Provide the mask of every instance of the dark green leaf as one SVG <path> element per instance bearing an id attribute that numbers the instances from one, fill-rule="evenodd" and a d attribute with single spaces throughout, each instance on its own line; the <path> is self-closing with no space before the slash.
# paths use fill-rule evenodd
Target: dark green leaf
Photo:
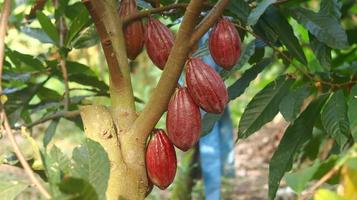
<path id="1" fill-rule="evenodd" d="M 72 177 L 66 177 L 58 186 L 61 191 L 66 194 L 71 195 L 70 200 L 97 200 L 102 198 L 98 198 L 96 191 L 92 185 L 87 181 L 86 180 Z"/>
<path id="2" fill-rule="evenodd" d="M 105 192 L 107 188 L 110 168 L 109 163 L 109 159 L 106 152 L 102 146 L 98 143 L 90 139 L 86 139 L 84 143 L 79 147 L 75 148 L 72 153 L 74 162 L 75 162 L 75 166 L 73 169 L 73 176 L 82 178 L 88 181 L 91 185 L 95 186 L 95 189 L 98 195 L 99 199 L 105 199 Z"/>
<path id="3" fill-rule="evenodd" d="M 267 66 L 271 64 L 272 60 L 270 59 L 264 59 L 259 63 L 255 65 L 249 69 L 244 73 L 240 79 L 239 79 L 234 83 L 230 86 L 229 86 L 227 90 L 228 90 L 229 99 L 232 100 L 236 99 L 238 97 L 244 93 L 245 89 L 249 86 L 250 82 L 254 80 L 260 72 L 262 72 Z"/>
<path id="4" fill-rule="evenodd" d="M 279 37 L 277 33 L 270 26 L 264 19 L 264 17 L 261 17 L 258 22 L 253 28 L 254 32 L 258 35 L 265 41 L 269 41 L 273 44 L 277 44 L 276 43 Z"/>
<path id="5" fill-rule="evenodd" d="M 298 151 L 301 146 L 311 138 L 313 126 L 316 119 L 319 115 L 321 108 L 325 102 L 328 96 L 321 96 L 312 102 L 298 118 L 295 123 L 289 126 L 285 132 L 283 137 L 281 141 L 270 162 L 269 169 L 269 200 L 274 200 L 280 181 L 286 172 L 291 169 L 295 153 Z"/>
<path id="6" fill-rule="evenodd" d="M 52 120 L 46 131 L 44 135 L 43 142 L 44 147 L 46 148 L 48 144 L 49 144 L 55 134 L 59 120 Z"/>
<path id="7" fill-rule="evenodd" d="M 286 47 L 292 56 L 293 56 L 297 59 L 302 63 L 306 65 L 307 61 L 304 53 L 298 39 L 297 38 L 294 34 L 293 30 L 291 26 L 286 19 L 282 14 L 279 9 L 278 9 L 274 7 L 270 7 L 265 13 L 263 16 L 264 19 L 272 29 L 278 35 L 279 39 Z"/>
<path id="8" fill-rule="evenodd" d="M 16 68 L 20 71 L 32 72 L 33 71 L 44 71 L 45 69 L 44 65 L 43 64 L 40 60 L 36 58 L 32 55 L 20 53 L 20 52 L 13 50 L 7 49 L 7 55 L 14 64 Z"/>
<path id="9" fill-rule="evenodd" d="M 222 114 L 205 113 L 202 119 L 201 125 L 202 123 L 201 137 L 205 136 L 206 135 L 211 132 L 216 122 L 221 118 Z"/>
<path id="10" fill-rule="evenodd" d="M 90 19 L 89 14 L 87 10 L 83 4 L 79 4 L 82 5 L 82 6 L 79 12 L 78 13 L 77 17 L 74 18 L 67 33 L 67 37 L 65 41 L 65 45 L 67 46 L 77 35 L 85 26 L 89 24 Z"/>
<path id="11" fill-rule="evenodd" d="M 97 88 L 103 92 L 108 91 L 109 89 L 108 85 L 102 81 L 97 78 L 99 77 L 92 76 L 88 76 L 84 74 L 74 74 L 69 76 L 69 80 L 72 82 L 75 82 L 86 86 L 90 86 L 96 88 Z"/>
<path id="12" fill-rule="evenodd" d="M 357 141 L 357 85 L 355 85 L 352 89 L 349 97 L 348 106 L 348 117 L 350 121 L 350 127 L 353 138 L 356 143 Z"/>
<path id="13" fill-rule="evenodd" d="M 322 67 L 328 71 L 330 70 L 331 66 L 331 48 L 316 39 L 316 37 L 311 34 L 309 34 L 310 41 L 310 45 L 316 57 L 320 63 Z"/>
<path id="14" fill-rule="evenodd" d="M 70 45 L 77 49 L 83 48 L 87 48 L 95 45 L 99 43 L 100 40 L 98 35 L 94 26 L 90 26 L 79 33 L 78 37 L 74 38 L 74 39 Z"/>
<path id="15" fill-rule="evenodd" d="M 344 145 L 347 141 L 350 134 L 349 123 L 347 115 L 347 104 L 342 90 L 337 90 L 331 97 L 328 101 L 323 109 L 321 116 L 322 123 L 326 131 L 331 137 L 335 139 L 338 144 L 342 147 L 344 146 Z"/>
<path id="16" fill-rule="evenodd" d="M 279 110 L 284 117 L 287 121 L 292 122 L 296 119 L 301 110 L 302 105 L 304 100 L 309 96 L 310 92 L 308 87 L 304 86 L 293 91 L 289 92 L 289 94 L 284 97 L 281 102 L 279 106 Z"/>
<path id="17" fill-rule="evenodd" d="M 258 3 L 256 8 L 252 10 L 248 17 L 247 24 L 250 25 L 255 25 L 260 17 L 270 5 L 276 2 L 276 0 L 262 0 L 262 1 Z"/>
<path id="18" fill-rule="evenodd" d="M 284 76 L 280 77 L 269 84 L 256 95 L 253 98 L 249 103 L 245 109 L 243 113 L 239 123 L 238 138 L 240 139 L 249 137 L 253 133 L 258 130 L 266 123 L 272 120 L 279 111 L 279 105 L 282 99 L 288 92 L 290 87 L 293 82 L 293 79 L 288 79 Z"/>
<path id="19" fill-rule="evenodd" d="M 57 91 L 50 89 L 46 87 L 43 87 L 39 89 L 36 95 L 42 100 L 40 101 L 44 101 L 48 102 L 53 101 L 58 101 L 62 99 L 63 98 L 62 95 L 60 95 Z"/>
<path id="20" fill-rule="evenodd" d="M 42 28 L 46 33 L 52 40 L 54 43 L 58 44 L 59 42 L 59 35 L 56 28 L 54 24 L 52 24 L 51 20 L 42 12 L 41 11 L 37 11 L 36 15 L 38 20 L 41 25 Z"/>
<path id="21" fill-rule="evenodd" d="M 335 17 L 318 13 L 314 13 L 313 11 L 302 8 L 295 8 L 290 10 L 291 15 L 300 23 L 307 29 L 320 41 L 332 48 L 342 49 L 347 47 L 348 45 L 347 37 L 346 33 L 341 26 L 339 22 Z"/>
<path id="22" fill-rule="evenodd" d="M 83 74 L 90 76 L 97 77 L 97 76 L 93 70 L 90 67 L 78 62 L 70 61 L 66 61 L 66 62 L 68 69 L 68 73 L 69 75 L 78 74 L 78 75 Z"/>
<path id="23" fill-rule="evenodd" d="M 320 8 L 319 13 L 322 14 L 337 17 L 335 18 L 340 19 L 341 16 L 341 12 L 340 12 L 342 5 L 340 1 L 338 0 L 322 0 L 320 4 Z"/>
<path id="24" fill-rule="evenodd" d="M 242 24 L 246 24 L 247 20 L 248 17 L 251 9 L 246 1 L 242 0 L 236 0 L 234 1 L 230 1 L 228 7 L 227 5 L 228 10 L 236 16 L 238 17 Z"/>

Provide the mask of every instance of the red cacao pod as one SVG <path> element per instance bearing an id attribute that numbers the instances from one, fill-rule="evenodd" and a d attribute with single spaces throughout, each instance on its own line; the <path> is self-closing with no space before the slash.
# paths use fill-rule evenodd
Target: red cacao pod
<path id="1" fill-rule="evenodd" d="M 175 93 L 172 97 L 169 103 L 168 108 L 166 123 L 169 138 L 173 143 L 174 145 L 183 151 L 186 151 L 195 145 L 199 139 L 201 127 L 201 121 L 199 108 L 192 98 L 186 87 L 180 87 Z"/>
<path id="2" fill-rule="evenodd" d="M 173 34 L 165 25 L 155 18 L 149 17 L 147 26 L 146 31 L 145 44 L 147 52 L 149 57 L 155 65 L 161 69 L 163 69 L 165 65 L 169 55 L 174 42 L 174 36 Z"/>
<path id="3" fill-rule="evenodd" d="M 241 40 L 237 30 L 231 22 L 226 18 L 221 18 L 216 24 L 213 28 L 210 34 L 209 39 L 209 49 L 212 57 L 216 64 L 217 64 L 226 70 L 230 70 L 237 62 L 241 52 Z"/>
<path id="4" fill-rule="evenodd" d="M 188 89 L 194 101 L 198 105 L 207 112 L 214 113 L 222 113 L 228 100 L 228 95 L 227 90 L 223 81 L 219 75 L 212 67 L 205 63 L 201 60 L 197 58 L 192 58 L 187 62 L 186 69 L 186 81 Z"/>
<path id="5" fill-rule="evenodd" d="M 157 186 L 161 189 L 167 188 L 173 181 L 176 173 L 177 163 L 175 150 L 173 145 L 166 134 L 163 129 L 155 129 L 152 137 L 148 144 L 146 152 L 146 166 L 148 174 L 149 179 L 151 180 L 153 184 Z"/>
<path id="6" fill-rule="evenodd" d="M 124 28 L 124 33 L 126 48 L 127 55 L 129 59 L 134 60 L 142 50 L 144 45 L 144 31 L 143 26 L 141 20 L 136 20 L 132 22 L 129 22 Z M 122 0 L 120 3 L 119 11 L 119 15 L 122 16 L 126 16 L 131 15 L 137 13 L 136 1 L 134 0 Z"/>

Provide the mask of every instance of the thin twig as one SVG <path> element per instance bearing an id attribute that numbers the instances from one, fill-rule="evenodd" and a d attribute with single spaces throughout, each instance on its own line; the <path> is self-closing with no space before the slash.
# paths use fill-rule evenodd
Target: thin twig
<path id="1" fill-rule="evenodd" d="M 79 116 L 80 113 L 79 110 L 76 110 L 72 111 L 68 111 L 58 112 L 53 114 L 40 119 L 29 124 L 23 126 L 27 128 L 30 128 L 37 125 L 41 124 L 50 120 L 52 120 L 64 117 L 67 118 L 73 118 L 77 116 Z"/>
<path id="2" fill-rule="evenodd" d="M 59 52 L 59 63 L 61 71 L 63 78 L 64 90 L 65 88 L 64 95 L 64 110 L 67 112 L 70 104 L 70 93 L 68 76 L 68 72 L 67 68 L 66 59 L 67 56 Z M 65 20 L 63 16 L 59 16 L 57 23 L 57 27 L 59 34 L 59 46 L 60 48 L 64 47 L 65 40 L 67 32 L 67 28 Z M 58 0 L 54 0 L 53 3 L 56 8 L 60 5 L 59 4 Z M 61 49 L 57 50 L 60 51 L 60 50 Z"/>
<path id="3" fill-rule="evenodd" d="M 175 4 L 171 4 L 166 6 L 154 8 L 147 10 L 141 11 L 131 15 L 127 16 L 123 18 L 123 23 L 124 25 L 134 20 L 140 19 L 141 18 L 146 17 L 152 14 L 159 13 L 160 13 L 171 10 L 176 9 L 186 9 L 186 8 L 188 5 L 188 3 L 179 3 Z"/>
<path id="4" fill-rule="evenodd" d="M 310 196 L 313 195 L 316 190 L 327 181 L 331 178 L 339 171 L 341 166 L 335 166 L 322 177 L 299 197 L 298 200 L 305 200 L 309 199 Z"/>
<path id="5" fill-rule="evenodd" d="M 39 181 L 35 175 L 29 164 L 28 164 L 17 143 L 12 132 L 6 113 L 3 107 L 1 109 L 1 117 L 3 120 L 3 125 L 6 133 L 9 138 L 11 145 L 13 148 L 15 153 L 23 168 L 25 172 L 28 176 L 31 182 L 35 185 L 38 190 L 46 199 L 50 199 L 51 197 L 49 193 L 48 192 Z"/>
<path id="6" fill-rule="evenodd" d="M 29 20 L 35 17 L 36 16 L 36 12 L 43 9 L 47 1 L 48 0 L 36 0 L 36 1 L 31 8 L 31 9 L 28 15 L 25 16 L 25 19 L 28 20 Z"/>
<path id="7" fill-rule="evenodd" d="M 0 104 L 1 114 L 1 118 L 3 122 L 3 127 L 10 141 L 16 155 L 24 169 L 30 180 L 36 187 L 41 194 L 47 199 L 51 198 L 50 194 L 47 191 L 42 185 L 36 177 L 34 173 L 24 157 L 16 141 L 10 126 L 5 110 L 2 104 Z M 0 75 L 0 79 L 1 81 L 2 79 L 3 63 L 4 55 L 4 41 L 7 28 L 8 16 L 9 18 L 10 13 L 11 1 L 9 0 L 5 0 L 3 6 L 4 4 L 0 22 Z M 2 85 L 0 80 L 0 92 L 1 93 L 2 91 Z"/>

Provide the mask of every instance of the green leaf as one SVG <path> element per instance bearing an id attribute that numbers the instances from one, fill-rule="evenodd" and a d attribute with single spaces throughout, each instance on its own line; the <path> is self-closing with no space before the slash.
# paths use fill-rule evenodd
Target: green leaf
<path id="1" fill-rule="evenodd" d="M 38 40 L 42 43 L 47 43 L 54 44 L 54 43 L 50 37 L 40 28 L 34 28 L 25 26 L 27 27 L 21 27 L 21 32 L 22 32 L 31 37 Z"/>
<path id="2" fill-rule="evenodd" d="M 221 118 L 222 114 L 205 113 L 202 119 L 201 125 L 202 123 L 201 133 L 200 137 L 202 137 L 206 135 L 211 132 L 216 122 Z"/>
<path id="3" fill-rule="evenodd" d="M 90 20 L 89 14 L 87 10 L 83 4 L 79 4 L 82 5 L 82 6 L 78 14 L 74 19 L 71 24 L 66 37 L 65 43 L 66 47 L 78 34 L 83 28 L 89 24 Z"/>
<path id="4" fill-rule="evenodd" d="M 56 120 L 52 120 L 46 131 L 44 135 L 43 142 L 44 147 L 46 148 L 47 146 L 50 142 L 55 134 L 59 121 L 57 118 Z"/>
<path id="5" fill-rule="evenodd" d="M 0 199 L 7 200 L 14 200 L 20 193 L 26 189 L 29 185 L 20 181 L 13 180 L 11 181 L 2 181 L 4 180 L 0 181 Z"/>
<path id="6" fill-rule="evenodd" d="M 292 188 L 295 192 L 299 193 L 303 191 L 306 187 L 309 182 L 313 177 L 316 172 L 319 168 L 320 164 L 321 163 L 317 160 L 312 166 L 304 168 L 304 169 L 298 172 L 295 172 L 284 175 L 288 186 Z"/>
<path id="7" fill-rule="evenodd" d="M 242 0 L 238 0 L 234 1 L 229 1 L 229 5 L 227 7 L 228 10 L 233 14 L 238 17 L 242 24 L 246 24 L 247 20 L 248 17 L 251 9 L 246 1 Z"/>
<path id="8" fill-rule="evenodd" d="M 289 92 L 289 94 L 284 97 L 281 102 L 279 106 L 279 110 L 284 117 L 287 121 L 292 122 L 296 119 L 301 110 L 301 109 L 303 102 L 309 95 L 310 94 L 309 89 L 307 86 L 303 86 L 293 91 Z"/>
<path id="9" fill-rule="evenodd" d="M 72 42 L 71 45 L 73 47 L 77 49 L 86 48 L 91 47 L 99 43 L 100 40 L 98 35 L 94 26 L 90 26 L 79 33 L 78 37 L 75 37 Z"/>
<path id="10" fill-rule="evenodd" d="M 307 62 L 306 57 L 299 42 L 299 41 L 295 35 L 291 26 L 288 22 L 287 20 L 282 14 L 279 9 L 278 9 L 274 7 L 270 7 L 265 13 L 263 16 L 264 21 L 267 23 L 278 36 L 278 38 L 286 47 L 292 56 L 293 56 L 299 61 L 303 64 L 307 65 Z"/>
<path id="11" fill-rule="evenodd" d="M 342 90 L 338 90 L 333 94 L 324 107 L 321 116 L 322 123 L 324 128 L 329 135 L 336 140 L 337 144 L 341 147 L 345 146 L 344 145 L 347 141 L 350 134 L 349 123 L 347 115 L 347 104 Z"/>
<path id="12" fill-rule="evenodd" d="M 347 36 L 345 30 L 341 26 L 339 22 L 335 17 L 318 13 L 314 13 L 313 11 L 302 8 L 294 8 L 289 11 L 294 18 L 307 29 L 320 41 L 332 48 L 341 49 L 348 47 Z"/>
<path id="13" fill-rule="evenodd" d="M 51 20 L 42 12 L 41 11 L 37 11 L 36 15 L 39 22 L 42 28 L 46 33 L 52 40 L 55 44 L 59 44 L 59 35 L 56 28 L 54 24 L 52 24 Z"/>
<path id="14" fill-rule="evenodd" d="M 352 89 L 350 95 L 348 103 L 348 117 L 350 121 L 350 127 L 353 138 L 356 143 L 357 141 L 357 104 L 357 85 L 354 85 Z"/>
<path id="15" fill-rule="evenodd" d="M 339 19 L 341 18 L 341 14 L 340 9 L 341 11 L 342 3 L 338 0 L 322 0 L 320 4 L 320 8 L 319 13 L 322 14 L 323 14 L 336 17 L 338 19 Z"/>
<path id="16" fill-rule="evenodd" d="M 40 71 L 45 71 L 45 67 L 41 61 L 33 56 L 34 55 L 24 54 L 14 50 L 10 50 L 10 49 L 6 51 L 7 55 L 15 65 L 16 68 L 20 69 L 20 71 L 35 71 L 33 70 Z"/>
<path id="17" fill-rule="evenodd" d="M 269 65 L 273 62 L 272 61 L 271 59 L 265 59 L 260 62 L 249 69 L 243 74 L 241 78 L 228 87 L 228 91 L 229 99 L 232 100 L 236 99 L 238 97 L 244 93 L 245 89 L 249 86 L 250 82 L 254 80 L 258 75 L 261 72 Z"/>
<path id="18" fill-rule="evenodd" d="M 310 45 L 315 55 L 322 67 L 328 71 L 330 70 L 331 66 L 331 48 L 316 39 L 316 37 L 311 34 L 309 34 L 310 41 Z"/>
<path id="19" fill-rule="evenodd" d="M 62 153 L 60 149 L 55 146 L 53 146 L 48 154 L 41 152 L 41 154 L 48 180 L 49 185 L 52 196 L 57 197 L 61 195 L 57 185 L 61 182 L 64 175 L 69 173 L 70 169 L 70 161 L 68 157 L 66 155 Z"/>
<path id="20" fill-rule="evenodd" d="M 262 1 L 258 3 L 256 8 L 252 10 L 248 17 L 248 25 L 255 25 L 260 17 L 270 5 L 276 2 L 276 0 L 262 0 Z"/>
<path id="21" fill-rule="evenodd" d="M 295 153 L 298 151 L 301 146 L 311 138 L 313 126 L 316 119 L 319 115 L 321 108 L 325 102 L 328 97 L 324 95 L 313 101 L 297 119 L 294 124 L 290 125 L 286 130 L 282 139 L 270 162 L 269 167 L 269 200 L 274 200 L 280 181 L 284 175 L 286 171 L 289 171 L 291 169 Z"/>
<path id="22" fill-rule="evenodd" d="M 82 178 L 88 181 L 91 185 L 95 186 L 96 191 L 99 199 L 105 199 L 105 193 L 107 188 L 109 176 L 110 168 L 109 163 L 109 159 L 106 152 L 102 146 L 98 143 L 90 139 L 86 139 L 84 143 L 81 146 L 74 149 L 72 154 L 73 159 L 75 163 L 73 170 L 73 176 Z"/>
<path id="23" fill-rule="evenodd" d="M 256 95 L 253 98 L 249 103 L 245 109 L 239 122 L 238 139 L 247 138 L 256 131 L 260 129 L 264 124 L 272 120 L 279 111 L 279 105 L 282 99 L 288 92 L 289 88 L 293 82 L 292 78 L 287 80 L 285 76 L 282 76 L 275 80 L 269 84 Z"/>
<path id="24" fill-rule="evenodd" d="M 255 40 L 254 40 L 249 43 L 248 43 L 241 54 L 237 64 L 229 71 L 223 70 L 222 71 L 220 74 L 220 75 L 224 81 L 225 80 L 228 79 L 231 74 L 236 71 L 242 68 L 248 61 L 253 54 L 254 54 L 255 50 Z"/>
<path id="25" fill-rule="evenodd" d="M 64 193 L 67 194 L 71 195 L 70 200 L 97 200 L 102 198 L 98 198 L 96 191 L 92 185 L 87 181 L 86 180 L 72 177 L 67 177 L 58 185 L 60 190 Z"/>

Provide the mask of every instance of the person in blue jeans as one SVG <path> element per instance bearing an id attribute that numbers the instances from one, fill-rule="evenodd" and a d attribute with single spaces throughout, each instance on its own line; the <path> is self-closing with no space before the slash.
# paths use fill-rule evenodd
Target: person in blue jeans
<path id="1" fill-rule="evenodd" d="M 234 162 L 234 149 L 233 130 L 232 123 L 228 106 L 225 109 L 223 114 L 219 121 L 215 124 L 211 132 L 199 140 L 199 150 L 200 164 L 203 178 L 204 182 L 206 200 L 217 200 L 221 199 L 221 195 L 220 191 L 221 185 L 221 177 L 224 176 L 232 177 L 235 175 Z M 210 55 L 202 56 L 201 58 L 203 61 L 211 66 L 218 72 L 222 69 L 215 63 Z M 199 44 L 200 47 L 205 46 L 209 34 L 207 33 L 200 39 Z M 205 112 L 201 110 L 201 115 Z"/>

